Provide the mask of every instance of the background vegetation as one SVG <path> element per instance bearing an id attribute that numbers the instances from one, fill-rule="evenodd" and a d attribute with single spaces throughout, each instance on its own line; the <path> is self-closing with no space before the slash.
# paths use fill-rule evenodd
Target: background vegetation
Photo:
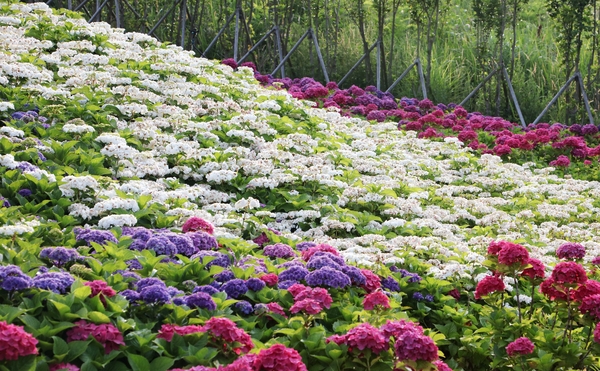
<path id="1" fill-rule="evenodd" d="M 588 95 L 596 112 L 600 107 L 600 77 L 597 23 L 599 17 L 596 0 L 228 0 L 180 0 L 185 4 L 184 13 L 179 3 L 172 0 L 122 0 L 117 10 L 114 1 L 96 19 L 115 23 L 117 14 L 126 30 L 148 32 L 163 16 L 165 21 L 152 33 L 161 40 L 181 44 L 181 14 L 186 16 L 184 46 L 201 56 L 238 5 L 243 11 L 238 57 L 243 55 L 276 24 L 280 26 L 284 56 L 310 26 L 316 31 L 330 79 L 338 82 L 372 44 L 380 38 L 382 47 L 381 87 L 384 91 L 418 56 L 422 60 L 429 96 L 434 102 L 460 102 L 492 71 L 503 64 L 512 78 L 515 91 L 527 122 L 532 122 L 570 76 L 579 68 L 584 78 Z M 506 81 L 499 74 L 466 104 L 466 108 L 515 120 L 517 116 L 509 99 Z M 313 44 L 306 39 L 285 65 L 286 75 L 292 77 L 309 76 L 324 80 Z M 578 103 L 580 94 L 574 83 L 567 93 L 542 121 L 578 122 L 587 124 L 587 117 Z M 274 38 L 269 38 L 248 60 L 255 62 L 262 73 L 270 73 L 279 62 Z M 343 88 L 353 84 L 364 86 L 376 83 L 376 50 L 344 83 Z M 205 55 L 210 58 L 221 59 L 233 57 L 235 21 L 231 23 L 215 44 Z M 421 93 L 415 68 L 392 92 L 397 96 L 421 97 Z M 81 8 L 90 18 L 99 2 L 92 0 Z M 68 7 L 68 0 L 53 0 L 52 6 Z M 74 0 L 72 7 L 81 3 Z"/>

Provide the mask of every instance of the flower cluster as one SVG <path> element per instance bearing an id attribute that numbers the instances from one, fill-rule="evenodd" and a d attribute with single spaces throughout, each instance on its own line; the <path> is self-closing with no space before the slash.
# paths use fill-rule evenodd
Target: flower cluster
<path id="1" fill-rule="evenodd" d="M 36 346 L 38 342 L 33 336 L 25 331 L 22 327 L 7 323 L 4 321 L 0 321 L 0 361 L 15 360 L 21 357 L 38 353 Z"/>
<path id="2" fill-rule="evenodd" d="M 33 286 L 33 281 L 30 277 L 23 273 L 19 267 L 14 265 L 9 265 L 5 266 L 0 266 L 0 289 L 11 292 L 15 291 L 19 291 L 27 289 Z"/>
<path id="3" fill-rule="evenodd" d="M 230 349 L 237 354 L 249 352 L 254 346 L 251 338 L 246 332 L 239 328 L 237 326 L 234 322 L 226 318 L 221 318 L 213 317 L 206 322 L 203 327 L 203 331 L 208 333 L 214 341 L 216 341 L 220 343 L 224 349 Z"/>
<path id="4" fill-rule="evenodd" d="M 54 265 L 58 267 L 62 267 L 70 263 L 74 263 L 80 261 L 84 259 L 77 251 L 78 250 L 62 247 L 48 247 L 41 250 L 39 256 L 40 259 L 48 260 Z"/>
<path id="5" fill-rule="evenodd" d="M 529 338 L 525 337 L 520 337 L 512 342 L 506 347 L 506 351 L 508 355 L 512 357 L 518 355 L 525 355 L 533 353 L 535 347 Z"/>
<path id="6" fill-rule="evenodd" d="M 98 325 L 82 320 L 75 322 L 74 327 L 67 331 L 67 342 L 78 341 L 82 341 L 86 340 L 91 336 L 103 346 L 106 354 L 107 354 L 114 350 L 118 350 L 120 345 L 125 345 L 121 332 L 112 324 L 102 324 Z"/>

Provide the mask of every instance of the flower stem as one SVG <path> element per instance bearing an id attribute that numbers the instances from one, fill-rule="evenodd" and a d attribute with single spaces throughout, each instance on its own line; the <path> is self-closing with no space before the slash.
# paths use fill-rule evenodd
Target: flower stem
<path id="1" fill-rule="evenodd" d="M 519 321 L 520 325 L 522 323 L 521 304 L 520 297 L 519 286 L 519 282 L 517 278 L 516 272 L 513 272 L 513 278 L 515 281 L 515 285 L 517 296 L 517 305 Z"/>

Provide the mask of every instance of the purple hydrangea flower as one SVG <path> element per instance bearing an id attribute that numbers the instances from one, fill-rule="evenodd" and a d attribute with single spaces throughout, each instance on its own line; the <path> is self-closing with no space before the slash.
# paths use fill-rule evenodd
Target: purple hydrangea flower
<path id="1" fill-rule="evenodd" d="M 404 269 L 396 267 L 397 266 L 390 266 L 390 271 L 398 273 L 400 273 L 402 278 L 407 277 L 409 277 L 408 281 L 409 283 L 420 282 L 422 278 L 416 273 L 412 273 Z"/>
<path id="2" fill-rule="evenodd" d="M 585 124 L 581 129 L 581 134 L 584 135 L 593 135 L 598 133 L 599 129 L 595 125 L 591 124 Z"/>
<path id="3" fill-rule="evenodd" d="M 334 255 L 330 252 L 324 251 L 317 251 L 310 257 L 313 258 L 323 256 L 327 257 L 332 260 L 340 266 L 344 266 L 346 265 L 345 261 L 343 257 Z"/>
<path id="4" fill-rule="evenodd" d="M 92 242 L 102 245 L 108 242 L 118 243 L 118 241 L 114 235 L 110 231 L 102 230 L 93 230 L 87 229 L 77 228 L 72 231 L 75 233 L 76 241 L 81 241 L 85 242 L 89 247 Z"/>
<path id="5" fill-rule="evenodd" d="M 185 303 L 188 307 L 193 308 L 199 308 L 208 310 L 212 311 L 216 309 L 216 304 L 210 295 L 206 293 L 202 292 L 197 292 L 190 295 L 185 299 Z"/>
<path id="6" fill-rule="evenodd" d="M 222 284 L 222 283 L 215 281 L 212 282 L 208 285 L 218 290 L 221 288 Z"/>
<path id="7" fill-rule="evenodd" d="M 24 161 L 23 161 L 19 163 L 16 168 L 25 173 L 26 172 L 33 172 L 38 170 L 39 168 L 36 166 Z"/>
<path id="8" fill-rule="evenodd" d="M 139 291 L 140 299 L 149 304 L 163 304 L 168 302 L 172 299 L 165 286 L 157 285 L 153 285 L 145 287 Z"/>
<path id="9" fill-rule="evenodd" d="M 137 239 L 141 240 L 145 242 L 149 240 L 153 235 L 153 232 L 143 227 L 128 227 L 131 228 L 136 228 L 131 235 L 133 239 Z"/>
<path id="10" fill-rule="evenodd" d="M 143 289 L 150 286 L 160 286 L 165 288 L 166 290 L 166 285 L 161 279 L 153 277 L 147 277 L 149 278 L 144 278 L 140 279 L 137 283 L 137 289 L 139 293 L 142 289 Z"/>
<path id="11" fill-rule="evenodd" d="M 252 305 L 247 301 L 239 301 L 233 305 L 235 311 L 239 313 L 244 315 L 248 315 L 252 313 L 254 309 Z"/>
<path id="12" fill-rule="evenodd" d="M 295 284 L 299 283 L 299 281 L 291 280 L 286 280 L 284 281 L 279 281 L 277 285 L 279 289 L 282 289 L 287 290 L 287 289 Z"/>
<path id="13" fill-rule="evenodd" d="M 312 256 L 309 260 L 306 267 L 309 269 L 319 269 L 323 267 L 330 267 L 337 270 L 342 270 L 342 266 L 341 266 L 329 257 L 327 256 L 318 256 L 316 257 Z"/>
<path id="14" fill-rule="evenodd" d="M 155 251 L 157 255 L 161 255 L 172 256 L 177 253 L 177 248 L 174 243 L 171 242 L 166 236 L 162 235 L 156 235 L 149 239 L 146 243 L 146 249 L 153 250 Z"/>
<path id="15" fill-rule="evenodd" d="M 424 300 L 424 296 L 423 294 L 419 292 L 415 292 L 414 294 L 413 292 L 413 299 L 416 299 L 414 300 L 420 301 Z"/>
<path id="16" fill-rule="evenodd" d="M 33 278 L 33 286 L 38 288 L 52 291 L 56 293 L 64 294 L 68 291 L 75 280 L 71 274 L 64 272 L 47 272 L 38 275 Z"/>
<path id="17" fill-rule="evenodd" d="M 559 247 L 556 251 L 556 255 L 561 259 L 581 259 L 586 255 L 586 250 L 584 246 L 580 244 L 576 243 L 565 243 Z"/>
<path id="18" fill-rule="evenodd" d="M 425 301 L 429 302 L 433 302 L 434 298 L 433 295 L 429 294 L 427 294 L 427 296 L 426 294 L 424 298 L 425 300 Z"/>
<path id="19" fill-rule="evenodd" d="M 146 249 L 146 241 L 142 239 L 134 239 L 128 248 L 131 250 L 137 251 L 141 251 Z"/>
<path id="20" fill-rule="evenodd" d="M 168 286 L 167 289 L 167 291 L 171 297 L 174 297 L 179 295 L 183 295 L 185 293 L 181 290 L 177 289 L 177 288 L 172 286 Z"/>
<path id="21" fill-rule="evenodd" d="M 226 270 L 214 275 L 214 279 L 219 282 L 223 283 L 231 280 L 235 278 L 235 274 L 231 271 L 229 270 Z"/>
<path id="22" fill-rule="evenodd" d="M 10 202 L 6 199 L 5 198 L 0 196 L 0 201 L 2 202 L 1 204 L 2 206 L 7 208 L 11 206 Z"/>
<path id="23" fill-rule="evenodd" d="M 39 258 L 51 261 L 55 266 L 60 267 L 66 264 L 71 262 L 82 261 L 84 258 L 80 256 L 77 250 L 63 247 L 50 247 L 40 250 Z"/>
<path id="24" fill-rule="evenodd" d="M 218 244 L 215 238 L 211 235 L 205 232 L 201 231 L 197 231 L 195 232 L 185 234 L 191 239 L 193 244 L 196 249 L 201 250 L 213 250 L 218 248 Z"/>
<path id="25" fill-rule="evenodd" d="M 288 245 L 281 243 L 275 243 L 277 244 L 265 246 L 263 250 L 263 255 L 273 258 L 290 258 L 296 256 L 292 248 Z"/>
<path id="26" fill-rule="evenodd" d="M 133 260 L 127 260 L 126 263 L 127 264 L 129 269 L 140 270 L 143 268 L 140 262 L 136 259 L 131 259 Z"/>
<path id="27" fill-rule="evenodd" d="M 337 288 L 343 288 L 351 284 L 351 280 L 347 275 L 340 271 L 334 269 L 330 267 L 323 267 L 308 274 L 305 278 L 306 283 L 310 286 L 323 286 Z"/>
<path id="28" fill-rule="evenodd" d="M 248 288 L 244 280 L 240 279 L 234 279 L 224 283 L 221 287 L 221 291 L 227 292 L 228 297 L 236 299 L 247 292 Z"/>
<path id="29" fill-rule="evenodd" d="M 308 242 L 308 241 L 306 242 L 301 242 L 297 244 L 296 245 L 296 250 L 301 251 L 303 251 L 316 246 L 317 244 L 313 242 Z"/>
<path id="30" fill-rule="evenodd" d="M 27 198 L 31 196 L 32 195 L 32 191 L 30 189 L 24 188 L 16 192 L 20 195 L 25 198 Z"/>
<path id="31" fill-rule="evenodd" d="M 400 292 L 401 290 L 399 283 L 393 278 L 393 277 L 389 276 L 386 278 L 382 279 L 381 283 L 382 287 L 391 291 L 396 292 Z"/>
<path id="32" fill-rule="evenodd" d="M 129 301 L 130 302 L 134 302 L 140 300 L 141 300 L 140 295 L 139 293 L 135 291 L 130 289 L 127 289 L 119 293 Z"/>
<path id="33" fill-rule="evenodd" d="M 266 286 L 265 282 L 257 278 L 251 278 L 246 281 L 246 284 L 249 290 L 257 292 L 261 290 Z"/>
<path id="34" fill-rule="evenodd" d="M 278 277 L 280 282 L 279 287 L 282 281 L 290 281 L 299 282 L 304 279 L 309 273 L 308 269 L 302 266 L 295 265 L 291 267 L 280 273 Z"/>
<path id="35" fill-rule="evenodd" d="M 216 288 L 212 286 L 208 285 L 201 285 L 203 286 L 198 286 L 193 289 L 193 293 L 202 292 L 212 296 L 213 295 L 219 292 L 220 291 Z"/>
<path id="36" fill-rule="evenodd" d="M 198 248 L 195 247 L 193 241 L 189 236 L 185 235 L 170 233 L 165 235 L 176 247 L 177 254 L 180 254 L 189 257 L 195 253 L 198 252 Z"/>
<path id="37" fill-rule="evenodd" d="M 352 266 L 343 266 L 342 268 L 342 272 L 346 274 L 351 280 L 352 284 L 356 285 L 357 286 L 362 286 L 366 284 L 366 278 L 359 268 Z"/>
<path id="38" fill-rule="evenodd" d="M 201 251 L 189 257 L 192 259 L 199 259 L 203 264 L 206 257 L 215 257 L 209 262 L 207 258 L 206 268 L 209 268 L 214 265 L 220 266 L 225 268 L 231 265 L 231 261 L 228 255 L 219 252 L 213 251 Z"/>
<path id="39" fill-rule="evenodd" d="M 3 279 L 1 284 L 1 288 L 6 291 L 19 291 L 24 290 L 30 288 L 33 284 L 33 280 L 28 276 L 25 275 L 21 276 L 9 276 Z"/>

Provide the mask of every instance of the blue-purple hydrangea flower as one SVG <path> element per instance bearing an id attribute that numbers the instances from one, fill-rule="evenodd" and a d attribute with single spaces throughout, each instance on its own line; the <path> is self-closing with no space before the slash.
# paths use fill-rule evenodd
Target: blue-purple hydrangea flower
<path id="1" fill-rule="evenodd" d="M 191 308 L 199 308 L 209 310 L 211 311 L 216 309 L 216 304 L 210 295 L 206 293 L 202 292 L 196 292 L 186 297 L 185 302 L 186 305 Z"/>
<path id="2" fill-rule="evenodd" d="M 197 231 L 185 234 L 191 239 L 193 244 L 196 249 L 201 250 L 212 250 L 218 248 L 218 244 L 215 238 L 211 235 L 205 232 L 201 231 Z"/>
<path id="3" fill-rule="evenodd" d="M 351 280 L 352 284 L 356 285 L 357 286 L 362 286 L 366 284 L 366 278 L 359 268 L 352 266 L 343 266 L 342 268 L 342 272 L 346 274 Z"/>
<path id="4" fill-rule="evenodd" d="M 257 278 L 252 277 L 254 278 L 247 279 L 246 284 L 249 290 L 254 291 L 256 292 L 261 290 L 266 286 L 265 282 Z"/>
<path id="5" fill-rule="evenodd" d="M 85 242 L 89 247 L 92 242 L 102 245 L 108 242 L 118 243 L 116 238 L 110 231 L 102 230 L 94 230 L 88 229 L 76 228 L 72 231 L 75 233 L 76 241 L 81 241 Z"/>
<path id="6" fill-rule="evenodd" d="M 228 296 L 228 297 L 236 299 L 244 294 L 249 290 L 244 280 L 240 279 L 234 279 L 224 283 L 221 287 L 221 291 L 224 291 Z"/>
<path id="7" fill-rule="evenodd" d="M 207 269 L 214 265 L 220 266 L 225 268 L 231 265 L 231 261 L 228 255 L 215 251 L 201 251 L 191 256 L 191 259 L 199 259 L 203 263 L 205 263 Z M 207 257 L 215 257 L 209 262 L 208 259 L 203 259 Z"/>
<path id="8" fill-rule="evenodd" d="M 170 233 L 165 235 L 176 247 L 177 254 L 180 254 L 189 257 L 198 252 L 198 248 L 195 247 L 193 241 L 189 236 L 180 234 Z"/>
<path id="9" fill-rule="evenodd" d="M 389 277 L 382 279 L 381 283 L 382 287 L 391 291 L 396 292 L 400 292 L 401 289 L 399 284 L 393 277 L 389 276 Z"/>
<path id="10" fill-rule="evenodd" d="M 296 245 L 296 250 L 301 252 L 302 251 L 306 250 L 312 247 L 315 247 L 317 244 L 313 242 L 301 242 L 297 244 Z"/>
<path id="11" fill-rule="evenodd" d="M 239 301 L 233 305 L 234 310 L 239 313 L 244 315 L 248 315 L 252 313 L 254 309 L 252 305 L 247 301 Z"/>
<path id="12" fill-rule="evenodd" d="M 64 272 L 47 272 L 38 275 L 33 278 L 33 286 L 38 288 L 52 291 L 56 293 L 64 294 L 68 291 L 75 280 L 71 274 Z"/>
<path id="13" fill-rule="evenodd" d="M 291 267 L 280 273 L 278 277 L 280 282 L 283 281 L 292 281 L 299 282 L 304 279 L 309 273 L 308 269 L 302 266 L 295 265 Z"/>
<path id="14" fill-rule="evenodd" d="M 33 286 L 33 281 L 31 278 L 21 271 L 20 267 L 13 265 L 6 266 L 0 266 L 0 286 L 3 290 L 8 291 L 19 291 L 24 290 L 29 288 Z"/>
<path id="15" fill-rule="evenodd" d="M 263 250 L 263 255 L 273 258 L 290 258 L 296 256 L 293 249 L 288 245 L 281 243 L 276 243 L 276 244 L 265 246 Z"/>
<path id="16" fill-rule="evenodd" d="M 42 259 L 48 260 L 57 267 L 61 267 L 69 263 L 83 260 L 84 258 L 79 254 L 77 250 L 63 247 L 48 247 L 44 248 L 40 251 L 39 258 Z"/>
<path id="17" fill-rule="evenodd" d="M 172 256 L 177 253 L 177 249 L 176 245 L 169 240 L 169 238 L 163 235 L 157 235 L 150 238 L 146 243 L 146 249 L 153 250 L 155 251 L 157 255 L 161 255 Z"/>
<path id="18" fill-rule="evenodd" d="M 342 272 L 332 268 L 328 267 L 323 267 L 308 274 L 305 278 L 306 283 L 310 286 L 323 286 L 335 288 L 343 288 L 350 285 L 351 281 L 349 277 Z"/>
<path id="19" fill-rule="evenodd" d="M 165 286 L 157 285 L 153 285 L 145 287 L 139 291 L 140 295 L 140 299 L 149 304 L 163 304 L 169 302 L 171 299 L 171 297 Z"/>
<path id="20" fill-rule="evenodd" d="M 217 281 L 222 283 L 225 282 L 229 281 L 235 278 L 235 274 L 231 271 L 229 270 L 225 270 L 221 272 L 214 275 L 214 279 Z"/>
<path id="21" fill-rule="evenodd" d="M 318 257 L 311 256 L 311 257 L 307 263 L 306 267 L 309 269 L 319 269 L 323 267 L 329 267 L 337 270 L 341 270 L 343 266 L 341 266 L 329 257 L 327 256 L 316 256 Z"/>
<path id="22" fill-rule="evenodd" d="M 219 292 L 220 291 L 216 288 L 212 286 L 208 285 L 200 285 L 202 286 L 198 286 L 193 289 L 193 293 L 202 292 L 206 293 L 212 296 L 213 295 Z"/>

